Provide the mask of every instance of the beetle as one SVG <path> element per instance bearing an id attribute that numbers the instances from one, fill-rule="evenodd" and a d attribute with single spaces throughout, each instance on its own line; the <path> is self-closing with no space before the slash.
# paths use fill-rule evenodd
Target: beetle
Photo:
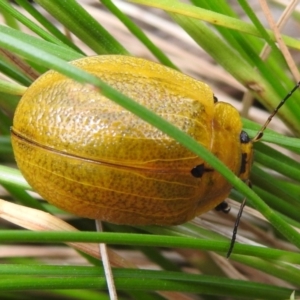
<path id="1" fill-rule="evenodd" d="M 230 194 L 231 186 L 222 175 L 215 171 L 202 159 L 176 141 L 141 119 L 105 97 L 91 86 L 79 83 L 55 71 L 50 70 L 36 80 L 26 91 L 16 109 L 12 130 L 12 144 L 18 166 L 25 178 L 36 191 L 52 204 L 77 215 L 118 224 L 137 225 L 174 225 L 186 222 L 201 214 L 218 206 Z M 252 163 L 253 151 L 253 142 L 243 130 L 239 112 L 230 104 L 216 100 L 210 87 L 206 84 L 165 66 L 140 58 L 118 55 L 104 55 L 83 58 L 70 63 L 96 76 L 122 93 L 130 97 L 178 127 L 195 139 L 215 155 L 234 173 L 243 180 L 248 180 Z"/>

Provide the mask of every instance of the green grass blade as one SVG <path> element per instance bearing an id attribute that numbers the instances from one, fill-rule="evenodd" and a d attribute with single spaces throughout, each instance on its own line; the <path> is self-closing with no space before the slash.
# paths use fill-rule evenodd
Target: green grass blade
<path id="1" fill-rule="evenodd" d="M 53 36 L 48 33 L 42 29 L 36 24 L 26 17 L 21 13 L 10 5 L 4 1 L 0 1 L 0 8 L 5 11 L 6 11 L 6 13 L 13 17 L 17 20 L 22 23 L 38 35 L 40 36 L 47 41 L 60 45 L 64 45 L 63 44 L 60 40 Z"/>
<path id="2" fill-rule="evenodd" d="M 102 4 L 112 12 L 130 31 L 133 34 L 148 48 L 151 52 L 161 63 L 174 69 L 178 69 L 166 55 L 153 43 L 139 27 L 120 10 L 118 8 L 112 1 L 108 0 L 101 0 Z"/>
<path id="3" fill-rule="evenodd" d="M 17 3 L 22 7 L 37 21 L 49 32 L 60 41 L 64 44 L 70 47 L 75 50 L 75 51 L 80 53 L 83 54 L 83 52 L 63 34 L 45 17 L 35 8 L 32 4 L 25 0 L 16 0 L 16 4 Z M 39 31 L 33 31 L 39 34 Z M 26 25 L 26 23 L 23 24 Z M 37 28 L 40 29 L 40 27 Z"/>
<path id="4" fill-rule="evenodd" d="M 118 41 L 111 36 L 87 11 L 74 0 L 63 1 L 59 1 L 37 0 L 36 2 L 40 5 L 52 15 L 59 21 L 67 28 L 98 54 L 106 54 L 110 53 L 121 54 L 128 54 L 128 52 L 120 45 Z"/>
<path id="5" fill-rule="evenodd" d="M 0 45 L 27 58 L 27 59 L 39 62 L 41 64 L 54 69 L 80 82 L 88 82 L 100 88 L 102 94 L 111 99 L 149 123 L 158 128 L 163 132 L 174 138 L 190 150 L 202 158 L 207 162 L 216 170 L 222 174 L 233 186 L 251 200 L 257 209 L 290 241 L 300 248 L 300 238 L 299 234 L 275 213 L 243 182 L 235 175 L 208 150 L 201 145 L 188 135 L 180 131 L 176 127 L 137 103 L 119 93 L 105 84 L 99 79 L 69 64 L 54 56 L 23 41 L 21 42 L 14 37 L 0 32 Z"/>

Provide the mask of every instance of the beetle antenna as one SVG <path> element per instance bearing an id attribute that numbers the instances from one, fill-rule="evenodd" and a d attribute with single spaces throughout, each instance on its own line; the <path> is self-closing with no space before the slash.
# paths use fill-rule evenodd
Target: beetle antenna
<path id="1" fill-rule="evenodd" d="M 264 131 L 267 127 L 273 118 L 281 107 L 292 95 L 300 86 L 300 80 L 293 89 L 286 95 L 284 99 L 282 99 L 280 103 L 278 105 L 270 115 L 264 124 L 261 128 L 257 133 L 256 135 L 252 140 L 252 142 L 256 142 L 260 140 L 263 136 Z"/>
<path id="2" fill-rule="evenodd" d="M 229 258 L 231 254 L 235 244 L 237 233 L 239 225 L 243 211 L 244 208 L 246 203 L 247 198 L 244 198 L 243 201 L 240 206 L 238 214 L 236 218 L 234 226 L 231 240 L 230 244 L 226 257 Z M 251 185 L 250 182 L 247 184 Z"/>
<path id="3" fill-rule="evenodd" d="M 273 118 L 277 113 L 278 111 L 284 104 L 300 86 L 300 80 L 294 87 L 281 101 L 273 111 L 268 118 L 256 135 L 252 140 L 252 142 L 256 142 L 260 140 L 263 136 L 265 130 Z M 229 249 L 227 253 L 227 258 L 229 258 L 232 252 L 236 239 L 238 229 L 243 210 L 245 206 L 246 202 L 246 198 L 245 197 L 243 201 L 241 204 L 235 223 L 233 231 L 230 245 Z M 247 182 L 249 187 L 251 188 L 251 182 L 248 180 Z"/>

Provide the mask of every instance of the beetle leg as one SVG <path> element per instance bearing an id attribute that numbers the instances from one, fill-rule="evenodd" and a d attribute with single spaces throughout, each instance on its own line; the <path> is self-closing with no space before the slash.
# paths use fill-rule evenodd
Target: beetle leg
<path id="1" fill-rule="evenodd" d="M 236 219 L 235 223 L 231 240 L 229 249 L 228 250 L 226 257 L 229 258 L 233 249 L 235 243 L 237 232 L 239 225 L 243 210 L 246 203 L 246 198 L 244 198 L 243 202 L 242 202 Z"/>
<path id="2" fill-rule="evenodd" d="M 215 210 L 218 211 L 222 211 L 224 213 L 229 213 L 231 208 L 227 202 L 225 201 L 222 202 L 215 207 Z"/>
<path id="3" fill-rule="evenodd" d="M 204 164 L 202 164 L 195 166 L 191 171 L 191 173 L 194 177 L 199 178 L 201 178 L 205 172 L 210 172 L 214 171 L 214 170 L 210 168 L 206 168 Z"/>

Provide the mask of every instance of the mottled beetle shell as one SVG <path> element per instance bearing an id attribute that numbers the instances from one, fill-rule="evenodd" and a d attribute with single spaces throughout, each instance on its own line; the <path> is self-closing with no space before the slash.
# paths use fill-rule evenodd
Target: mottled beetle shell
<path id="1" fill-rule="evenodd" d="M 28 89 L 22 98 L 15 113 L 12 135 L 12 140 L 16 161 L 22 173 L 31 186 L 47 200 L 60 208 L 80 216 L 104 220 L 112 223 L 141 225 L 148 224 L 170 225 L 183 223 L 213 208 L 224 200 L 229 193 L 232 186 L 215 170 L 206 171 L 201 178 L 195 178 L 191 173 L 192 168 L 204 164 L 205 168 L 210 168 L 202 159 L 160 131 L 105 97 L 90 85 L 78 83 L 54 71 L 49 71 L 36 80 Z M 206 84 L 161 65 L 142 59 L 126 56 L 114 56 L 109 55 L 83 58 L 70 63 L 97 76 L 118 90 L 155 112 L 187 133 L 208 149 L 222 161 L 236 174 L 244 179 L 248 177 L 250 162 L 245 162 L 245 156 L 249 158 L 253 155 L 251 145 L 241 143 L 240 136 L 242 126 L 238 111 L 229 104 L 221 102 L 214 103 L 213 93 Z"/>

